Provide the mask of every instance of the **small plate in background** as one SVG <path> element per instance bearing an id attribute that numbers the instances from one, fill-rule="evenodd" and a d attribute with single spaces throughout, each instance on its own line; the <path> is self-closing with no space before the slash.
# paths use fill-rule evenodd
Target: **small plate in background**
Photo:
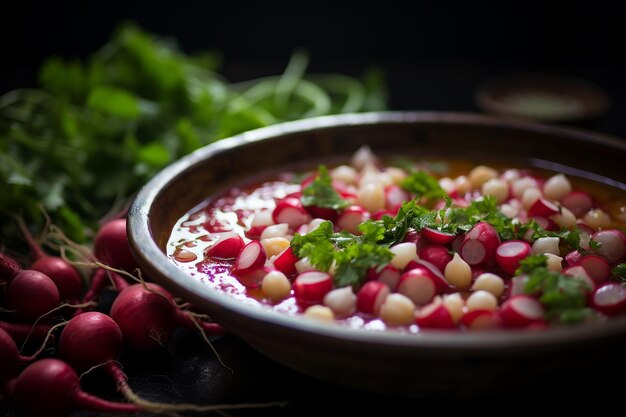
<path id="1" fill-rule="evenodd" d="M 490 79 L 479 85 L 476 90 L 475 99 L 482 111 L 503 116 L 552 123 L 566 123 L 586 121 L 596 119 L 605 114 L 609 107 L 609 100 L 607 95 L 600 87 L 585 80 L 577 78 L 551 75 L 530 74 L 524 75 L 514 75 L 502 76 Z"/>

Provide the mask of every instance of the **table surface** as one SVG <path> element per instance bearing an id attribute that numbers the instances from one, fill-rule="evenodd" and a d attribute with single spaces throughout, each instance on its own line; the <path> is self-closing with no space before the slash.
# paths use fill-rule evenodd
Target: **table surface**
<path id="1" fill-rule="evenodd" d="M 229 335 L 213 338 L 212 342 L 221 359 L 231 370 L 220 364 L 215 355 L 200 337 L 192 331 L 180 330 L 166 349 L 146 355 L 126 354 L 119 359 L 129 377 L 129 384 L 144 398 L 163 402 L 220 403 L 286 401 L 288 405 L 282 408 L 247 410 L 230 410 L 222 415 L 243 416 L 309 416 L 342 414 L 356 412 L 370 414 L 379 410 L 387 413 L 410 406 L 417 411 L 416 405 L 447 404 L 453 398 L 462 400 L 463 387 L 450 387 L 450 396 L 446 398 L 433 398 L 416 393 L 417 399 L 398 398 L 374 394 L 337 386 L 305 376 L 269 360 L 237 338 Z M 433 110 L 478 111 L 472 95 L 477 84 L 491 76 L 529 70 L 542 69 L 526 63 L 498 63 L 461 61 L 414 64 L 389 64 L 385 68 L 391 95 L 391 108 L 398 110 Z M 624 375 L 624 365 L 619 363 L 619 352 L 599 355 L 599 360 L 592 367 L 574 372 L 564 370 L 530 381 L 523 391 L 510 393 L 511 398 L 531 398 L 535 395 L 560 401 L 559 395 L 582 393 L 580 400 L 589 400 L 593 397 L 611 391 L 610 386 L 600 378 L 608 372 Z M 623 82 L 624 67 L 584 63 L 564 63 L 547 69 L 552 73 L 580 76 L 596 83 L 606 90 L 611 100 L 611 108 L 605 116 L 582 127 L 626 138 L 626 83 Z M 115 399 L 113 385 L 104 378 L 95 374 L 84 377 L 83 384 L 86 390 Z M 227 68 L 233 78 L 245 78 L 249 72 L 245 64 Z M 12 416 L 13 412 L 0 403 L 0 415 Z M 95 413 L 75 412 L 72 417 L 99 416 Z M 357 68 L 346 67 L 347 72 L 357 72 Z M 483 397 L 489 398 L 491 393 L 486 392 Z"/>

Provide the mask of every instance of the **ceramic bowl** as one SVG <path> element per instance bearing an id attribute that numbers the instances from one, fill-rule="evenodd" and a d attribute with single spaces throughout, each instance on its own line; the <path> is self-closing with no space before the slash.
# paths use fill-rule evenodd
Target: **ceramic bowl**
<path id="1" fill-rule="evenodd" d="M 152 179 L 138 194 L 129 212 L 128 232 L 133 252 L 146 275 L 210 315 L 232 333 L 277 362 L 326 381 L 376 392 L 410 396 L 441 395 L 461 386 L 464 394 L 514 388 L 551 373 L 587 365 L 601 357 L 597 352 L 626 345 L 626 318 L 616 318 L 602 324 L 555 328 L 544 331 L 500 331 L 471 333 L 426 331 L 416 335 L 358 330 L 280 314 L 242 303 L 189 277 L 167 258 L 165 247 L 174 224 L 182 215 L 214 193 L 227 188 L 245 178 L 253 178 L 263 172 L 295 163 L 314 168 L 319 161 L 345 160 L 363 144 L 368 144 L 378 155 L 459 156 L 479 162 L 491 161 L 537 166 L 576 175 L 589 176 L 625 189 L 626 179 L 626 142 L 594 133 L 550 126 L 507 121 L 491 117 L 468 114 L 413 112 L 385 112 L 324 117 L 283 124 L 248 132 L 204 147 L 169 166 Z"/>

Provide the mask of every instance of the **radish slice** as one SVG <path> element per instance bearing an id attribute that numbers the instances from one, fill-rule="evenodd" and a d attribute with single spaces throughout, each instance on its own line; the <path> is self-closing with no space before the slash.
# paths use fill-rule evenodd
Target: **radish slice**
<path id="1" fill-rule="evenodd" d="M 378 273 L 374 272 L 371 276 L 374 279 L 383 283 L 387 285 L 391 289 L 395 289 L 399 281 L 401 274 L 399 270 L 395 266 L 388 264 Z"/>
<path id="2" fill-rule="evenodd" d="M 317 271 L 307 271 L 298 275 L 294 281 L 293 288 L 296 301 L 300 306 L 306 307 L 317 304 L 322 304 L 325 295 L 333 289 L 332 276 L 328 273 Z"/>
<path id="3" fill-rule="evenodd" d="M 578 265 L 577 266 L 573 266 L 566 268 L 562 271 L 562 274 L 578 279 L 582 281 L 586 284 L 588 288 L 587 288 L 586 292 L 590 292 L 594 290 L 597 286 L 593 279 L 590 276 L 586 270 L 582 266 Z"/>
<path id="4" fill-rule="evenodd" d="M 596 232 L 592 237 L 592 240 L 601 244 L 601 247 L 595 251 L 595 253 L 605 258 L 610 263 L 616 262 L 626 256 L 626 239 L 624 235 L 621 231 L 614 229 L 608 229 Z"/>
<path id="5" fill-rule="evenodd" d="M 440 245 L 446 245 L 452 242 L 457 235 L 449 233 L 444 232 L 428 227 L 424 227 L 421 231 L 424 237 L 425 237 L 431 242 Z"/>
<path id="6" fill-rule="evenodd" d="M 312 218 L 302 205 L 300 199 L 293 197 L 288 197 L 278 202 L 272 213 L 272 218 L 276 224 L 286 223 L 293 229 L 294 229 L 303 224 L 310 222 Z"/>
<path id="7" fill-rule="evenodd" d="M 249 239 L 254 240 L 260 240 L 261 235 L 264 230 L 264 229 L 268 227 L 267 225 L 260 225 L 258 226 L 252 226 L 248 229 L 244 231 L 244 235 Z"/>
<path id="8" fill-rule="evenodd" d="M 338 216 L 336 224 L 339 229 L 347 230 L 349 232 L 353 234 L 360 234 L 358 227 L 361 223 L 369 219 L 369 213 L 362 207 L 356 205 L 352 205 L 345 208 Z"/>
<path id="9" fill-rule="evenodd" d="M 525 287 L 529 279 L 528 275 L 521 275 L 511 278 L 508 290 L 509 297 L 513 297 L 523 295 L 525 294 Z"/>
<path id="10" fill-rule="evenodd" d="M 287 276 L 291 276 L 297 274 L 296 264 L 298 259 L 293 252 L 292 247 L 288 247 L 273 258 L 273 264 L 276 269 L 282 272 Z"/>
<path id="11" fill-rule="evenodd" d="M 222 259 L 235 259 L 242 249 L 244 245 L 244 241 L 240 235 L 236 233 L 223 233 L 213 245 L 206 250 L 206 255 L 210 257 Z"/>
<path id="12" fill-rule="evenodd" d="M 592 280 L 597 284 L 601 284 L 609 279 L 611 269 L 609 264 L 603 257 L 596 255 L 591 254 L 582 257 L 579 261 L 578 265 L 584 268 L 589 275 Z"/>
<path id="13" fill-rule="evenodd" d="M 543 216 L 533 216 L 532 219 L 535 220 L 540 227 L 547 231 L 554 231 L 558 230 L 558 227 L 555 222 L 548 218 Z"/>
<path id="14" fill-rule="evenodd" d="M 439 271 L 442 272 L 444 271 L 447 264 L 452 260 L 452 256 L 447 248 L 443 246 L 439 245 L 427 245 L 422 247 L 418 253 L 419 258 L 428 262 L 436 266 Z"/>
<path id="15" fill-rule="evenodd" d="M 574 250 L 565 255 L 564 259 L 569 266 L 575 266 L 579 264 L 581 259 L 583 258 L 583 256 L 579 251 L 575 250 Z"/>
<path id="16" fill-rule="evenodd" d="M 537 216 L 549 217 L 549 216 L 560 213 L 558 207 L 550 201 L 544 198 L 538 198 L 531 206 L 528 210 L 528 215 L 532 217 Z"/>
<path id="17" fill-rule="evenodd" d="M 524 295 L 519 295 L 511 298 L 504 302 L 500 310 L 500 316 L 504 325 L 508 327 L 526 327 L 533 324 L 544 323 L 544 310 L 541 304 L 534 298 Z"/>
<path id="18" fill-rule="evenodd" d="M 401 277 L 395 291 L 408 297 L 418 306 L 423 306 L 430 302 L 438 292 L 437 285 L 430 272 L 422 268 L 416 268 L 404 273 Z"/>
<path id="19" fill-rule="evenodd" d="M 500 244 L 500 238 L 493 226 L 485 222 L 479 222 L 467 233 L 461 244 L 460 254 L 465 261 L 470 265 L 476 265 L 490 261 L 494 257 L 497 248 Z"/>
<path id="20" fill-rule="evenodd" d="M 434 301 L 417 311 L 415 319 L 416 324 L 421 328 L 440 329 L 450 329 L 455 327 L 454 321 L 449 311 L 442 302 L 440 297 L 436 297 Z"/>
<path id="21" fill-rule="evenodd" d="M 397 185 L 393 184 L 386 187 L 384 191 L 385 193 L 385 208 L 392 212 L 396 212 L 403 203 L 404 202 L 409 200 L 409 194 Z"/>
<path id="22" fill-rule="evenodd" d="M 262 285 L 263 280 L 268 273 L 275 270 L 268 266 L 262 266 L 249 272 L 236 274 L 236 277 L 242 284 L 249 288 L 257 288 Z"/>
<path id="23" fill-rule="evenodd" d="M 496 251 L 496 261 L 497 263 L 503 271 L 509 274 L 514 274 L 523 259 L 531 255 L 532 250 L 530 245 L 528 242 L 520 240 L 509 240 L 499 245 Z"/>
<path id="24" fill-rule="evenodd" d="M 561 199 L 561 204 L 567 208 L 578 217 L 579 217 L 593 208 L 593 200 L 591 196 L 587 193 L 582 191 L 572 191 Z"/>
<path id="25" fill-rule="evenodd" d="M 266 258 L 266 254 L 262 244 L 258 241 L 253 240 L 244 246 L 238 254 L 234 264 L 233 272 L 236 276 L 246 274 L 260 268 L 265 264 Z"/>
<path id="26" fill-rule="evenodd" d="M 497 312 L 486 310 L 475 310 L 465 313 L 461 319 L 461 324 L 470 330 L 486 330 L 498 328 L 502 326 L 502 320 Z"/>
<path id="27" fill-rule="evenodd" d="M 358 310 L 364 313 L 376 316 L 379 316 L 380 309 L 386 298 L 390 293 L 389 287 L 384 283 L 377 281 L 369 281 L 363 285 L 357 294 L 356 306 Z"/>
<path id="28" fill-rule="evenodd" d="M 626 310 L 626 287 L 617 283 L 609 283 L 600 287 L 593 293 L 591 301 L 594 308 L 597 310 L 607 314 L 615 314 Z"/>

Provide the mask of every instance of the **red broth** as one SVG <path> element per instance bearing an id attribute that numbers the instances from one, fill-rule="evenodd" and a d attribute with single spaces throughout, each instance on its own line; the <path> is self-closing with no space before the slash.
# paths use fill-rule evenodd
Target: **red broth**
<path id="1" fill-rule="evenodd" d="M 336 296 L 334 302 L 324 299 L 304 302 L 294 289 L 297 281 L 306 282 L 305 278 L 297 278 L 304 270 L 318 267 L 305 267 L 296 274 L 282 274 L 290 286 L 278 288 L 279 297 L 264 288 L 263 281 L 272 269 L 276 254 L 285 248 L 296 232 L 305 236 L 310 225 L 322 222 L 314 219 L 320 214 L 332 220 L 335 232 L 340 231 L 339 224 L 352 224 L 360 211 L 351 218 L 346 214 L 351 208 L 331 210 L 313 206 L 304 207 L 305 218 L 298 220 L 297 210 L 278 219 L 296 219 L 272 245 L 258 236 L 267 223 L 275 223 L 271 214 L 287 196 L 300 201 L 303 189 L 310 187 L 312 179 L 323 175 L 315 170 L 303 173 L 285 173 L 272 181 L 248 184 L 211 198 L 185 215 L 175 226 L 167 246 L 168 258 L 192 278 L 207 285 L 207 291 L 221 291 L 245 303 L 291 315 L 305 315 L 353 327 L 374 330 L 394 329 L 414 333 L 426 328 L 453 328 L 463 330 L 489 328 L 541 328 L 573 322 L 598 322 L 626 310 L 619 282 L 602 268 L 608 267 L 611 272 L 625 260 L 621 252 L 626 202 L 625 193 L 620 189 L 584 179 L 566 176 L 565 180 L 548 171 L 536 169 L 477 168 L 468 162 L 438 161 L 413 163 L 412 170 L 423 171 L 439 182 L 457 206 L 466 206 L 483 199 L 483 193 L 496 197 L 498 211 L 503 211 L 523 225 L 533 217 L 553 234 L 576 228 L 590 235 L 605 230 L 598 238 L 605 241 L 604 250 L 586 245 L 577 258 L 563 237 L 559 238 L 557 250 L 561 260 L 551 255 L 547 263 L 548 280 L 586 280 L 587 284 L 580 286 L 581 297 L 573 296 L 571 311 L 553 306 L 541 297 L 552 289 L 538 277 L 536 271 L 526 273 L 538 281 L 541 289 L 533 291 L 519 283 L 509 264 L 517 262 L 515 252 L 527 250 L 526 244 L 511 244 L 509 248 L 496 249 L 507 240 L 502 236 L 495 249 L 487 243 L 450 240 L 419 230 L 410 230 L 402 240 L 407 241 L 411 233 L 421 236 L 408 263 L 399 259 L 405 252 L 392 254 L 393 259 L 385 263 L 396 266 L 397 275 L 404 279 L 419 258 L 438 264 L 436 275 L 444 278 L 442 289 L 437 287 L 431 297 L 431 284 L 414 276 L 430 274 L 421 267 L 405 280 L 408 284 L 386 283 L 374 312 L 370 310 L 371 297 L 359 294 L 367 284 L 376 295 L 382 286 L 368 281 L 386 280 L 370 270 L 348 285 L 352 290 Z M 365 218 L 378 218 L 384 212 L 393 219 L 398 209 L 398 197 L 405 193 L 409 200 L 416 198 L 415 190 L 403 190 L 401 178 L 408 173 L 399 168 L 374 165 L 371 158 L 363 167 L 338 167 L 329 169 L 333 188 L 337 195 L 362 208 Z M 236 272 L 236 255 L 226 259 L 210 256 L 210 250 L 225 233 L 237 233 L 246 243 L 258 239 L 269 252 L 263 272 L 256 268 L 254 278 Z M 547 239 L 540 244 L 529 233 L 518 238 L 527 241 L 531 251 L 554 248 L 554 240 Z M 430 209 L 444 206 L 443 199 L 421 197 L 419 204 Z M 319 291 L 325 296 L 330 288 L 337 290 L 340 286 L 335 275 L 331 287 Z M 548 201 L 546 208 L 531 203 L 538 196 Z M 578 211 L 573 220 L 567 214 L 566 205 Z M 587 196 L 591 196 L 591 211 L 585 206 Z M 495 252 L 479 260 L 483 250 Z M 456 269 L 464 271 L 461 278 L 453 276 Z M 477 256 L 472 247 L 483 245 Z M 365 180 L 375 184 L 366 191 Z M 383 190 L 384 203 L 380 202 L 380 186 Z M 419 252 L 427 245 L 435 250 Z M 452 258 L 459 269 L 448 265 Z M 532 191 L 519 192 L 524 188 L 536 188 Z M 572 278 L 585 273 L 587 278 Z M 576 263 L 587 254 L 583 264 Z M 472 273 L 467 279 L 467 267 Z"/>

